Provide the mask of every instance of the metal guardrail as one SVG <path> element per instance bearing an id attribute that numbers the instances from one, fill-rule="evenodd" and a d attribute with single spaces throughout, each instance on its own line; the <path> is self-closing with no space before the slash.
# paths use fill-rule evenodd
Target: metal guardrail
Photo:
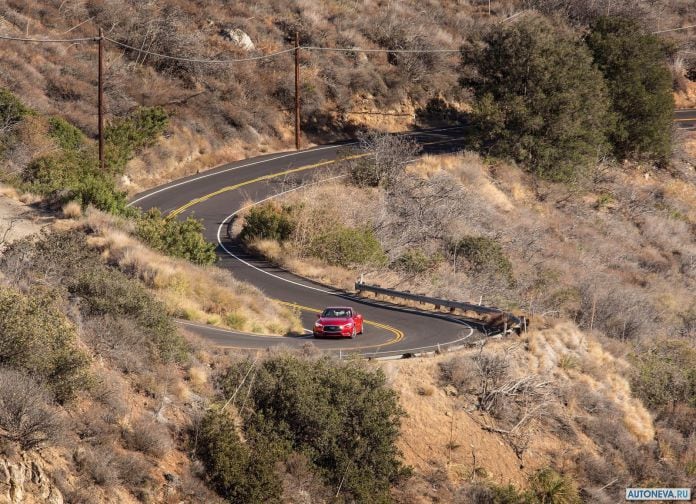
<path id="1" fill-rule="evenodd" d="M 424 304 L 433 304 L 438 311 L 441 307 L 448 307 L 451 313 L 458 309 L 467 312 L 472 312 L 481 315 L 486 315 L 500 317 L 505 327 L 504 331 L 518 329 L 526 328 L 528 323 L 526 317 L 519 317 L 495 307 L 491 307 L 470 303 L 450 300 L 415 294 L 363 283 L 359 281 L 355 283 L 355 288 L 358 293 L 363 292 L 369 292 L 390 297 L 415 301 Z"/>

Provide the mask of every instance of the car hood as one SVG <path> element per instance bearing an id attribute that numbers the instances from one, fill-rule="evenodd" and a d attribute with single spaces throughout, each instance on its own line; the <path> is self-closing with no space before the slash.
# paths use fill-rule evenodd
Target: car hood
<path id="1" fill-rule="evenodd" d="M 339 325 L 346 324 L 353 321 L 352 320 L 351 318 L 319 318 L 318 320 L 321 324 L 328 325 Z"/>

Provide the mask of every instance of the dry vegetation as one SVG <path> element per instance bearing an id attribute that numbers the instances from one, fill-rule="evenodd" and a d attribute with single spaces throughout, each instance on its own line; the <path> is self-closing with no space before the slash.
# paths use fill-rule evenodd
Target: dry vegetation
<path id="1" fill-rule="evenodd" d="M 633 395 L 625 375 L 630 366 L 628 362 L 607 352 L 599 342 L 572 324 L 564 323 L 547 329 L 532 331 L 515 341 L 498 341 L 451 356 L 445 355 L 425 360 L 384 364 L 385 371 L 399 392 L 408 415 L 404 421 L 401 444 L 406 460 L 416 468 L 418 475 L 397 491 L 404 502 L 492 502 L 483 497 L 491 494 L 490 486 L 513 484 L 528 488 L 532 475 L 540 469 L 550 466 L 561 470 L 577 482 L 584 502 L 616 502 L 623 497 L 624 487 L 640 480 L 680 481 L 686 486 L 693 485 L 693 476 L 687 468 L 693 454 L 693 438 L 682 444 L 670 433 L 656 427 L 650 413 Z"/>
<path id="2" fill-rule="evenodd" d="M 150 51 L 206 59 L 224 59 L 258 55 L 288 48 L 297 30 L 304 44 L 348 48 L 458 48 L 464 35 L 526 8 L 537 8 L 583 22 L 600 11 L 635 16 L 651 30 L 696 22 L 693 7 L 688 1 L 650 2 L 640 0 L 584 2 L 569 0 L 493 0 L 490 18 L 487 2 L 428 1 L 426 8 L 419 2 L 344 1 L 242 2 L 231 6 L 210 0 L 140 2 L 136 1 L 82 0 L 35 2 L 4 0 L 0 5 L 0 33 L 15 36 L 94 36 L 101 25 L 109 38 Z M 230 65 L 194 64 L 163 59 L 106 44 L 107 116 L 110 120 L 124 116 L 138 106 L 163 105 L 173 117 L 166 136 L 152 149 L 130 162 L 123 184 L 133 191 L 235 159 L 290 146 L 293 87 L 291 54 L 268 60 Z M 309 141 L 321 142 L 364 126 L 393 130 L 403 129 L 430 116 L 442 119 L 467 108 L 468 98 L 457 83 L 457 55 L 366 54 L 311 52 L 302 57 L 303 124 Z M 27 105 L 44 114 L 59 114 L 93 138 L 97 129 L 94 117 L 96 51 L 94 45 L 35 45 L 4 41 L 0 50 L 0 85 L 20 95 Z M 693 68 L 693 56 L 683 52 L 674 60 L 675 80 L 679 84 Z M 247 32 L 255 48 L 247 51 L 224 35 L 232 28 Z M 694 50 L 687 31 L 669 34 L 678 49 Z M 50 150 L 51 144 L 33 145 L 32 150 Z"/>
<path id="3" fill-rule="evenodd" d="M 211 381 L 215 365 L 225 359 L 190 337 L 184 339 L 171 324 L 163 306 L 152 300 L 139 284 L 105 264 L 96 252 L 89 251 L 80 235 L 45 226 L 41 235 L 15 236 L 5 247 L 0 265 L 3 302 L 0 380 L 0 464 L 3 468 L 1 502 L 65 502 L 86 503 L 106 502 L 181 501 L 216 502 L 216 496 L 205 487 L 199 470 L 188 455 L 189 426 L 205 408 L 213 392 Z M 35 211 L 25 207 L 19 214 L 37 215 Z"/>
<path id="4" fill-rule="evenodd" d="M 101 252 L 106 260 L 139 279 L 160 299 L 164 302 L 172 316 L 190 321 L 264 334 L 285 334 L 292 331 L 302 331 L 297 314 L 268 300 L 259 290 L 252 286 L 235 280 L 229 272 L 214 266 L 199 266 L 184 260 L 166 256 L 149 248 L 132 236 L 133 223 L 92 209 L 81 225 L 92 233 L 89 244 Z"/>
<path id="5" fill-rule="evenodd" d="M 693 486 L 696 469 L 693 386 L 696 268 L 696 178 L 693 168 L 694 139 L 686 137 L 669 170 L 628 163 L 596 166 L 571 186 L 540 181 L 516 166 L 468 152 L 421 159 L 402 168 L 417 150 L 406 144 L 385 144 L 401 169 L 380 172 L 376 182 L 364 178 L 359 162 L 351 166 L 353 177 L 303 189 L 265 207 L 292 222 L 291 232 L 248 239 L 249 246 L 292 270 L 337 286 L 350 287 L 354 279 L 451 298 L 473 300 L 529 313 L 540 330 L 451 356 L 383 366 L 407 413 L 399 446 L 417 474 L 405 482 L 390 473 L 376 483 L 384 496 L 398 479 L 392 496 L 399 502 L 500 502 L 494 493 L 508 483 L 530 490 L 532 497 L 503 502 L 549 502 L 547 466 L 559 471 L 570 502 L 614 502 L 629 483 Z M 267 426 L 254 410 L 276 413 L 263 399 L 275 398 L 274 365 L 318 393 L 299 368 L 314 369 L 315 381 L 359 391 L 348 378 L 378 383 L 365 389 L 395 398 L 381 387 L 381 377 L 311 359 L 300 364 L 281 354 L 265 360 L 267 396 L 252 394 L 253 382 L 235 381 L 255 365 L 228 358 L 175 331 L 170 316 L 255 332 L 282 333 L 299 328 L 298 317 L 218 269 L 163 257 L 133 238 L 133 222 L 68 203 L 60 211 L 68 219 L 54 235 L 9 245 L 2 239 L 3 360 L 0 369 L 0 463 L 19 474 L 46 473 L 45 482 L 26 484 L 45 500 L 60 492 L 68 502 L 216 502 L 195 453 L 200 418 L 211 413 L 210 404 L 246 386 L 244 402 L 231 415 L 212 417 L 210 447 L 223 446 L 242 484 L 229 486 L 223 459 L 215 487 L 231 495 L 267 485 L 288 501 L 329 501 L 337 481 L 321 478 L 304 453 L 278 459 L 292 437 L 258 436 Z M 226 4 L 212 1 L 0 0 L 0 34 L 33 36 L 92 36 L 100 25 L 110 38 L 151 51 L 220 59 L 263 54 L 286 48 L 297 31 L 306 45 L 383 48 L 458 48 L 464 36 L 528 7 L 561 16 L 578 27 L 605 10 L 637 19 L 650 30 L 696 23 L 693 1 L 496 0 L 488 17 L 488 2 L 273 1 Z M 121 182 L 131 192 L 232 159 L 287 147 L 291 141 L 292 63 L 290 56 L 227 67 L 174 62 L 107 44 L 107 113 L 113 123 L 141 106 L 164 106 L 170 118 L 165 135 L 129 163 Z M 402 130 L 417 121 L 456 119 L 470 99 L 458 84 L 458 56 L 305 52 L 302 57 L 303 126 L 309 141 L 325 141 L 365 127 Z M 52 113 L 64 117 L 90 137 L 95 137 L 95 47 L 84 45 L 35 45 L 0 43 L 0 88 L 10 89 L 32 112 L 0 129 L 10 141 L 2 154 L 4 175 L 22 174 L 32 161 L 66 150 L 50 133 Z M 282 400 L 344 432 L 336 407 L 355 406 L 343 396 L 292 394 Z M 672 51 L 673 81 L 682 107 L 693 104 L 693 56 Z M 236 27 L 248 33 L 256 48 L 244 51 L 224 34 Z M 668 34 L 676 49 L 695 50 L 687 31 Z M 354 497 L 371 491 L 357 475 L 349 484 Z M 336 475 L 312 447 L 315 464 Z M 19 236 L 34 232 L 39 216 L 20 231 Z M 568 322 L 543 326 L 552 315 Z M 11 216 L 5 227 L 22 224 Z M 227 386 L 217 381 L 226 372 Z"/>
<path id="6" fill-rule="evenodd" d="M 409 416 L 401 443 L 408 461 L 416 467 L 418 476 L 398 492 L 409 503 L 425 497 L 460 502 L 500 502 L 486 499 L 508 482 L 533 489 L 536 470 L 549 466 L 575 479 L 584 502 L 615 502 L 625 486 L 640 481 L 662 481 L 693 485 L 693 415 L 694 318 L 696 197 L 693 158 L 679 153 L 668 170 L 630 163 L 599 165 L 574 185 L 540 181 L 514 165 L 464 152 L 452 155 L 426 156 L 407 166 L 386 185 L 362 187 L 348 176 L 287 194 L 265 208 L 289 218 L 291 231 L 285 240 L 251 240 L 253 246 L 288 268 L 327 282 L 347 286 L 361 274 L 366 282 L 454 299 L 473 300 L 531 314 L 533 327 L 546 327 L 516 339 L 450 358 L 438 358 L 441 376 L 432 361 L 394 366 L 392 382 L 400 391 Z M 312 242 L 327 229 L 339 225 L 354 229 L 369 228 L 387 260 L 379 264 L 354 262 L 337 266 L 313 252 Z M 438 388 L 437 375 L 456 390 Z M 326 207 L 320 203 L 330 197 L 339 205 Z M 548 327 L 551 318 L 569 321 Z M 518 457 L 522 470 L 510 460 Z"/>
<path id="7" fill-rule="evenodd" d="M 671 173 L 633 165 L 598 166 L 586 182 L 571 186 L 538 181 L 516 167 L 497 161 L 486 161 L 469 152 L 455 155 L 427 156 L 407 168 L 396 191 L 357 187 L 342 181 L 332 181 L 283 196 L 282 203 L 295 209 L 297 226 L 290 239 L 278 245 L 262 242 L 263 249 L 290 269 L 345 286 L 362 274 L 367 282 L 456 299 L 477 300 L 482 296 L 486 303 L 536 314 L 560 315 L 623 341 L 690 332 L 685 322 L 694 308 L 691 293 L 696 286 L 693 229 L 696 222 L 693 171 L 688 163 L 676 166 Z M 353 228 L 369 223 L 388 259 L 385 266 L 353 264 L 349 269 L 332 267 L 320 271 L 316 257 L 303 262 L 315 232 L 337 223 Z M 498 244 L 503 255 L 497 263 L 483 264 L 479 259 L 454 250 L 450 244 L 465 236 L 484 236 Z M 329 195 L 338 202 L 334 207 L 322 205 Z M 511 265 L 512 283 L 507 276 L 506 260 Z M 401 193 L 400 200 L 389 200 L 391 193 Z"/>

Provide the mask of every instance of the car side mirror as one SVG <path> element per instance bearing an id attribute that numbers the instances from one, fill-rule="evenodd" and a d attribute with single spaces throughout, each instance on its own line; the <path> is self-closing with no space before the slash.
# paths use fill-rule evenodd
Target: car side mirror
<path id="1" fill-rule="evenodd" d="M 316 316 L 317 318 L 321 318 L 321 313 L 317 313 Z"/>

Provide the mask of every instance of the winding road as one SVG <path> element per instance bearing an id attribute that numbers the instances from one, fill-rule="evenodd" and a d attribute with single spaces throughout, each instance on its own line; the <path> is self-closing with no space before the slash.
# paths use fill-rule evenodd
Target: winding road
<path id="1" fill-rule="evenodd" d="M 209 326 L 181 322 L 189 330 L 222 347 L 257 349 L 281 344 L 292 347 L 301 347 L 310 341 L 323 350 L 342 354 L 355 353 L 378 357 L 398 356 L 457 345 L 476 336 L 475 326 L 461 319 L 359 298 L 304 279 L 247 254 L 227 234 L 227 227 L 246 201 L 260 202 L 289 190 L 296 190 L 314 179 L 317 174 L 337 167 L 338 156 L 346 142 L 295 152 L 277 153 L 227 164 L 204 173 L 188 177 L 137 195 L 130 203 L 144 210 L 157 207 L 164 213 L 180 218 L 192 215 L 204 222 L 206 239 L 218 244 L 219 266 L 230 270 L 235 278 L 256 286 L 268 296 L 284 304 L 299 308 L 304 328 L 311 328 L 319 311 L 330 305 L 352 305 L 367 319 L 365 333 L 353 339 L 315 339 L 308 335 L 286 336 L 269 336 L 231 331 Z M 461 128 L 453 127 L 411 133 L 427 153 L 447 152 L 461 148 Z"/>
<path id="2" fill-rule="evenodd" d="M 285 336 L 268 336 L 227 330 L 210 326 L 181 322 L 188 329 L 218 346 L 231 348 L 258 349 L 279 345 L 302 348 L 309 340 L 323 350 L 342 354 L 355 353 L 382 358 L 446 348 L 481 336 L 473 322 L 424 311 L 400 307 L 382 302 L 361 299 L 302 278 L 245 253 L 236 242 L 228 237 L 227 228 L 246 201 L 257 203 L 292 190 L 298 190 L 313 180 L 318 172 L 325 172 L 336 167 L 340 151 L 347 143 L 339 143 L 305 150 L 272 154 L 235 162 L 149 190 L 136 196 L 130 203 L 144 210 L 158 206 L 163 213 L 182 218 L 193 215 L 204 222 L 206 239 L 218 244 L 219 266 L 230 270 L 235 278 L 254 285 L 276 301 L 299 309 L 304 327 L 311 328 L 317 312 L 329 305 L 352 305 L 365 315 L 366 333 L 352 340 L 315 340 L 309 335 Z M 411 133 L 427 153 L 447 152 L 459 149 L 462 128 L 453 127 Z M 696 109 L 675 111 L 675 124 L 682 129 L 691 130 L 696 128 Z"/>

